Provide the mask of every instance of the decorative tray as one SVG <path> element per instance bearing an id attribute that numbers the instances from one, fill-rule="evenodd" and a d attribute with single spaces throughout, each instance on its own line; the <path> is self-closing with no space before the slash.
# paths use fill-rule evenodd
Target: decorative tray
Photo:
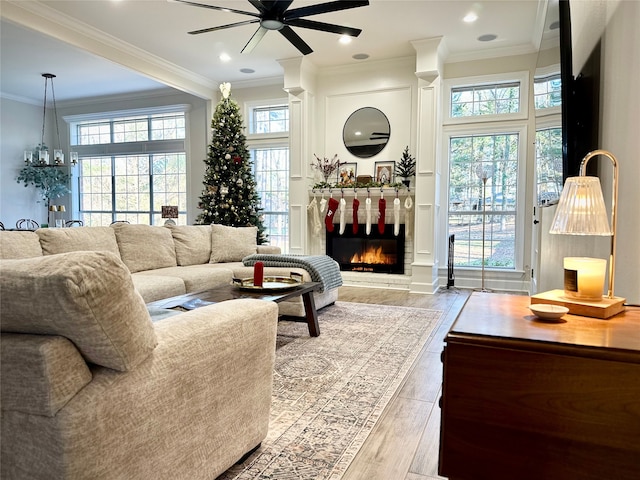
<path id="1" fill-rule="evenodd" d="M 294 288 L 302 284 L 302 276 L 292 274 L 292 277 L 276 276 L 264 276 L 262 286 L 254 286 L 254 278 L 243 278 L 245 279 L 235 278 L 232 279 L 232 284 L 242 290 L 265 292 L 271 292 L 282 291 Z"/>

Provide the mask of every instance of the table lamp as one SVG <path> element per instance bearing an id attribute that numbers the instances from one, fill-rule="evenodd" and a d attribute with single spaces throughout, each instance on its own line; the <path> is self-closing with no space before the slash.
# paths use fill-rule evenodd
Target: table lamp
<path id="1" fill-rule="evenodd" d="M 602 260 L 583 257 L 568 257 L 564 259 L 565 277 L 565 289 L 541 293 L 532 297 L 532 303 L 549 303 L 562 305 L 568 308 L 570 313 L 599 318 L 608 318 L 624 310 L 625 298 L 614 297 L 615 260 L 618 184 L 618 162 L 613 154 L 605 150 L 595 150 L 585 156 L 580 165 L 579 177 L 567 177 L 549 233 L 554 234 L 611 236 L 611 244 L 609 262 L 609 283 L 607 296 L 603 298 L 604 273 L 606 262 Z M 597 177 L 586 176 L 586 168 L 590 159 L 600 155 L 609 158 L 613 166 L 613 177 L 611 227 L 610 229 L 600 183 Z"/>
<path id="2" fill-rule="evenodd" d="M 175 221 L 173 219 L 179 218 L 178 206 L 161 206 L 161 218 L 166 219 L 171 219 L 166 221 L 165 220 L 165 224 L 171 224 L 175 225 Z"/>

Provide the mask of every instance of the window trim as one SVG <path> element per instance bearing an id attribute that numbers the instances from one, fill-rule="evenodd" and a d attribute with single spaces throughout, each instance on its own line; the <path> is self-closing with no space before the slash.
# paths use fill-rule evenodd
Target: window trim
<path id="1" fill-rule="evenodd" d="M 444 93 L 443 98 L 443 125 L 450 125 L 475 124 L 489 122 L 499 122 L 513 120 L 521 120 L 526 121 L 529 115 L 530 75 L 529 71 L 520 71 L 506 74 L 499 74 L 457 78 L 444 80 L 443 83 L 443 89 Z M 451 117 L 451 95 L 453 89 L 468 87 L 476 87 L 486 85 L 490 85 L 516 82 L 520 84 L 520 108 L 519 112 L 502 114 L 470 116 L 464 117 Z"/>
<path id="2" fill-rule="evenodd" d="M 451 137 L 475 135 L 490 135 L 514 133 L 519 134 L 518 157 L 518 166 L 516 179 L 517 187 L 515 217 L 516 215 L 515 226 L 516 237 L 514 243 L 514 268 L 491 268 L 491 271 L 521 272 L 528 261 L 524 260 L 526 201 L 527 186 L 526 182 L 528 134 L 528 127 L 526 122 L 478 122 L 468 125 L 462 125 L 448 126 L 443 128 L 441 151 L 443 160 L 441 178 L 446 182 L 440 190 L 440 204 L 444 213 L 440 217 L 439 227 L 441 232 L 447 232 L 442 238 L 448 238 L 449 232 L 448 226 L 449 214 L 449 174 L 450 168 L 449 153 Z M 438 257 L 441 264 L 446 266 L 447 262 L 446 242 L 440 242 L 440 247 Z M 480 270 L 480 267 L 456 266 L 455 269 Z"/>

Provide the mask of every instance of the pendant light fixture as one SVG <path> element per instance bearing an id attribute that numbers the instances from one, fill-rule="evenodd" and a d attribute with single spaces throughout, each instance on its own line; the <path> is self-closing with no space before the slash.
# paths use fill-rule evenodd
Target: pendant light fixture
<path id="1" fill-rule="evenodd" d="M 41 142 L 33 151 L 25 150 L 24 155 L 25 164 L 39 166 L 60 166 L 64 165 L 64 154 L 61 148 L 60 135 L 53 79 L 57 76 L 50 73 L 43 73 L 42 76 L 45 80 L 44 88 L 43 107 L 43 116 L 41 136 Z M 53 103 L 53 112 L 56 129 L 57 147 L 53 151 L 53 155 L 51 156 L 48 148 L 44 142 L 46 121 L 47 103 L 47 93 L 49 80 L 51 85 L 51 91 Z M 78 156 L 77 152 L 70 152 L 69 159 L 72 164 L 76 165 L 78 160 Z"/>

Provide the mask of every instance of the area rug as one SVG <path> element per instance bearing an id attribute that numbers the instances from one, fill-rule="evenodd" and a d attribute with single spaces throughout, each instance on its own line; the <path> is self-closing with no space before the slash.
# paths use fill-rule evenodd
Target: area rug
<path id="1" fill-rule="evenodd" d="M 269 433 L 259 449 L 244 462 L 225 472 L 218 480 L 339 480 L 362 445 L 433 331 L 442 311 L 416 308 L 337 302 L 319 312 L 320 337 L 310 338 L 306 323 L 283 321 L 279 322 L 273 396 Z"/>

